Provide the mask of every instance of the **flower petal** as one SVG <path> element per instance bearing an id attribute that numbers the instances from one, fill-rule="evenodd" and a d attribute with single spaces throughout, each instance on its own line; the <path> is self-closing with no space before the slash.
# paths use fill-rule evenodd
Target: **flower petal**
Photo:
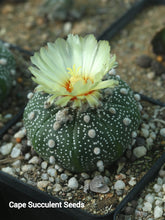
<path id="1" fill-rule="evenodd" d="M 75 35 L 69 34 L 67 40 L 69 50 L 70 54 L 70 57 L 71 61 L 69 66 L 68 67 L 72 68 L 74 64 L 76 69 L 80 67 L 82 67 L 83 61 L 82 53 L 83 49 L 82 45 L 83 39 L 77 35 L 73 36 Z M 80 71 L 81 73 L 81 70 Z"/>
<path id="2" fill-rule="evenodd" d="M 89 75 L 91 74 L 91 73 L 93 62 L 94 62 L 98 47 L 97 41 L 95 37 L 92 35 L 88 35 L 84 38 L 83 43 L 83 49 L 82 53 L 83 55 L 83 59 L 82 72 L 86 75 L 84 76 Z"/>
<path id="3" fill-rule="evenodd" d="M 63 96 L 65 97 L 60 97 L 60 99 L 59 99 L 55 102 L 56 104 L 62 106 L 60 107 L 66 106 L 69 101 L 70 101 L 71 97 L 72 96 Z"/>
<path id="4" fill-rule="evenodd" d="M 98 90 L 106 88 L 113 88 L 119 84 L 120 83 L 116 80 L 104 80 L 106 81 L 102 81 L 98 83 L 95 87 L 95 90 Z"/>

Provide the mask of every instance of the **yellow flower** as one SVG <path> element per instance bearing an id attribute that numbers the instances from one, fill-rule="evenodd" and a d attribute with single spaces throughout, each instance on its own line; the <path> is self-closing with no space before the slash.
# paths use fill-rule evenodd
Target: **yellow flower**
<path id="1" fill-rule="evenodd" d="M 115 56 L 110 56 L 110 47 L 108 41 L 97 41 L 93 35 L 88 35 L 83 38 L 77 35 L 70 34 L 66 40 L 60 38 L 55 41 L 55 43 L 48 43 L 46 48 L 44 47 L 40 49 L 40 52 L 36 52 L 32 58 L 31 56 L 31 60 L 34 65 L 29 68 L 33 75 L 34 75 L 33 80 L 38 84 L 37 91 L 43 91 L 47 93 L 52 95 L 47 102 L 54 103 L 61 106 L 65 106 L 71 102 L 73 107 L 80 107 L 82 104 L 87 102 L 91 107 L 96 107 L 99 103 L 99 99 L 101 96 L 100 90 L 108 87 L 112 88 L 119 84 L 114 80 L 102 80 L 104 76 L 108 71 L 116 66 Z"/>

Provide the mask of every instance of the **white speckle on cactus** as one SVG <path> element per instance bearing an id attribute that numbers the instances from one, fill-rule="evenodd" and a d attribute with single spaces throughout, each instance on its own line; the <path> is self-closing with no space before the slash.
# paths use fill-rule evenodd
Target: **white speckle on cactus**
<path id="1" fill-rule="evenodd" d="M 48 146 L 51 148 L 54 148 L 55 146 L 55 141 L 52 139 L 51 138 L 48 142 Z"/>
<path id="2" fill-rule="evenodd" d="M 53 125 L 53 128 L 56 132 L 61 126 L 59 122 L 55 122 Z"/>
<path id="3" fill-rule="evenodd" d="M 94 149 L 94 154 L 99 155 L 100 153 L 100 148 L 96 147 Z"/>
<path id="4" fill-rule="evenodd" d="M 96 131 L 94 129 L 90 129 L 88 132 L 88 136 L 91 138 L 95 138 L 96 135 Z"/>
<path id="5" fill-rule="evenodd" d="M 120 91 L 121 94 L 126 95 L 128 94 L 128 90 L 125 88 L 121 88 Z"/>
<path id="6" fill-rule="evenodd" d="M 0 61 L 0 65 L 6 65 L 7 63 L 7 59 L 5 58 L 1 58 Z"/>
<path id="7" fill-rule="evenodd" d="M 90 119 L 90 116 L 89 115 L 85 115 L 83 119 L 85 121 L 83 122 L 89 123 Z"/>
<path id="8" fill-rule="evenodd" d="M 123 119 L 124 126 L 125 124 L 126 126 L 130 125 L 131 121 L 131 119 L 130 119 L 126 117 L 126 118 Z"/>
<path id="9" fill-rule="evenodd" d="M 27 98 L 30 99 L 33 97 L 33 93 L 31 92 L 30 91 L 27 95 Z"/>
<path id="10" fill-rule="evenodd" d="M 140 101 L 140 99 L 141 99 L 139 94 L 135 94 L 134 97 L 136 101 Z"/>
<path id="11" fill-rule="evenodd" d="M 35 116 L 35 113 L 34 112 L 30 112 L 28 115 L 28 119 L 31 120 L 33 120 Z"/>
<path id="12" fill-rule="evenodd" d="M 132 137 L 135 138 L 137 137 L 137 134 L 134 130 L 132 133 Z"/>
<path id="13" fill-rule="evenodd" d="M 116 114 L 116 112 L 115 108 L 112 107 L 109 109 L 110 113 L 115 114 Z"/>
<path id="14" fill-rule="evenodd" d="M 49 163 L 51 164 L 55 164 L 55 160 L 54 156 L 50 156 L 49 159 Z"/>
<path id="15" fill-rule="evenodd" d="M 99 160 L 96 165 L 97 165 L 99 171 L 102 172 L 104 171 L 104 165 L 102 160 Z"/>

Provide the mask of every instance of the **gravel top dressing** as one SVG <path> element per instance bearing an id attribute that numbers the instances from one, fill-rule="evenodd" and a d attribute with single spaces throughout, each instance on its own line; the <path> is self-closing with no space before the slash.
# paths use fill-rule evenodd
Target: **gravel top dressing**
<path id="1" fill-rule="evenodd" d="M 154 163 L 165 151 L 165 107 L 155 105 L 140 99 L 142 120 L 137 132 L 134 136 L 134 140 L 132 144 L 119 159 L 109 166 L 106 166 L 104 170 L 75 173 L 67 170 L 56 164 L 53 157 L 47 161 L 41 158 L 34 150 L 30 142 L 27 138 L 27 132 L 21 119 L 4 134 L 0 141 L 0 169 L 20 180 L 64 201 L 65 208 L 75 208 L 82 209 L 89 213 L 96 215 L 104 215 L 114 211 L 117 206 L 150 168 Z M 0 31 L 0 39 L 20 46 L 25 49 L 32 51 L 37 50 L 48 42 L 53 42 L 58 37 L 65 37 L 70 33 L 84 35 L 88 33 L 93 33 L 97 37 L 112 23 L 124 13 L 135 1 L 128 0 L 110 1 L 102 0 L 93 5 L 92 0 L 86 10 L 79 10 L 82 2 L 88 5 L 89 1 L 78 1 L 73 11 L 72 9 L 70 15 L 65 13 L 56 18 L 53 9 L 49 17 L 46 11 L 42 11 L 41 6 L 38 0 L 33 1 L 31 0 L 23 3 L 3 2 L 0 9 L 0 19 L 3 25 Z M 163 55 L 159 56 L 153 52 L 151 43 L 157 33 L 164 28 L 164 23 L 165 5 L 159 5 L 146 8 L 135 19 L 114 38 L 110 42 L 112 54 L 116 54 L 116 58 L 118 65 L 115 72 L 131 87 L 133 91 L 143 94 L 165 103 L 165 61 Z M 160 170 L 156 179 L 147 186 L 138 197 L 131 201 L 127 205 L 118 216 L 118 220 L 122 220 L 126 219 L 133 220 L 161 220 L 165 219 L 165 164 Z M 29 55 L 26 55 L 16 50 L 11 50 L 16 60 L 16 68 L 15 77 L 10 94 L 0 106 L 0 129 L 15 115 L 25 106 L 32 95 L 33 90 L 36 85 L 31 79 L 31 74 L 28 68 L 30 65 Z M 91 139 L 95 136 L 95 132 L 91 129 L 88 135 Z M 95 155 L 100 154 L 100 149 L 95 147 Z M 54 142 L 50 139 L 49 144 L 50 148 L 54 146 Z M 29 206 L 37 207 L 36 203 L 30 203 Z M 60 208 L 61 203 L 54 205 Z M 53 204 L 45 204 L 45 206 L 50 206 Z M 33 113 L 28 117 L 33 118 Z M 18 205 L 10 203 L 11 206 Z M 84 120 L 88 121 L 88 116 Z M 137 98 L 141 97 L 137 94 Z M 124 122 L 128 124 L 128 120 Z"/>

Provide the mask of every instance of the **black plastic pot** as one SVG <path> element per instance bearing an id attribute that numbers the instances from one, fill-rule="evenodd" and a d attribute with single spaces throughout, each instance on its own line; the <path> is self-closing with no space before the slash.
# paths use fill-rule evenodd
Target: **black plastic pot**
<path id="1" fill-rule="evenodd" d="M 117 216 L 125 205 L 130 201 L 135 198 L 146 185 L 153 180 L 160 168 L 165 162 L 165 152 L 145 175 L 136 185 L 131 191 L 116 208 L 115 210 L 107 215 L 101 216 L 92 215 L 80 209 L 75 209 L 65 208 L 62 204 L 62 208 L 42 208 L 38 209 L 30 208 L 25 208 L 19 209 L 13 208 L 9 208 L 9 201 L 25 203 L 27 206 L 29 201 L 40 203 L 46 203 L 50 201 L 55 203 L 59 203 L 63 204 L 64 201 L 50 195 L 30 185 L 26 184 L 19 180 L 1 171 L 0 172 L 0 214 L 9 220 L 21 219 L 42 220 L 49 219 L 53 220 L 56 219 L 79 220 L 91 220 L 96 219 L 101 220 L 115 220 Z M 109 40 L 118 32 L 128 23 L 145 7 L 151 4 L 164 4 L 165 0 L 140 0 L 130 9 L 118 20 L 107 29 L 98 39 L 107 39 Z M 23 109 L 10 121 L 6 125 L 3 129 L 0 130 L 0 138 L 4 135 L 11 126 L 15 124 L 18 120 L 22 118 Z M 141 94 L 142 99 L 158 105 L 165 106 L 165 104 L 147 97 Z M 19 50 L 21 52 L 31 55 L 32 52 L 24 50 L 14 45 L 10 45 L 11 48 Z"/>

